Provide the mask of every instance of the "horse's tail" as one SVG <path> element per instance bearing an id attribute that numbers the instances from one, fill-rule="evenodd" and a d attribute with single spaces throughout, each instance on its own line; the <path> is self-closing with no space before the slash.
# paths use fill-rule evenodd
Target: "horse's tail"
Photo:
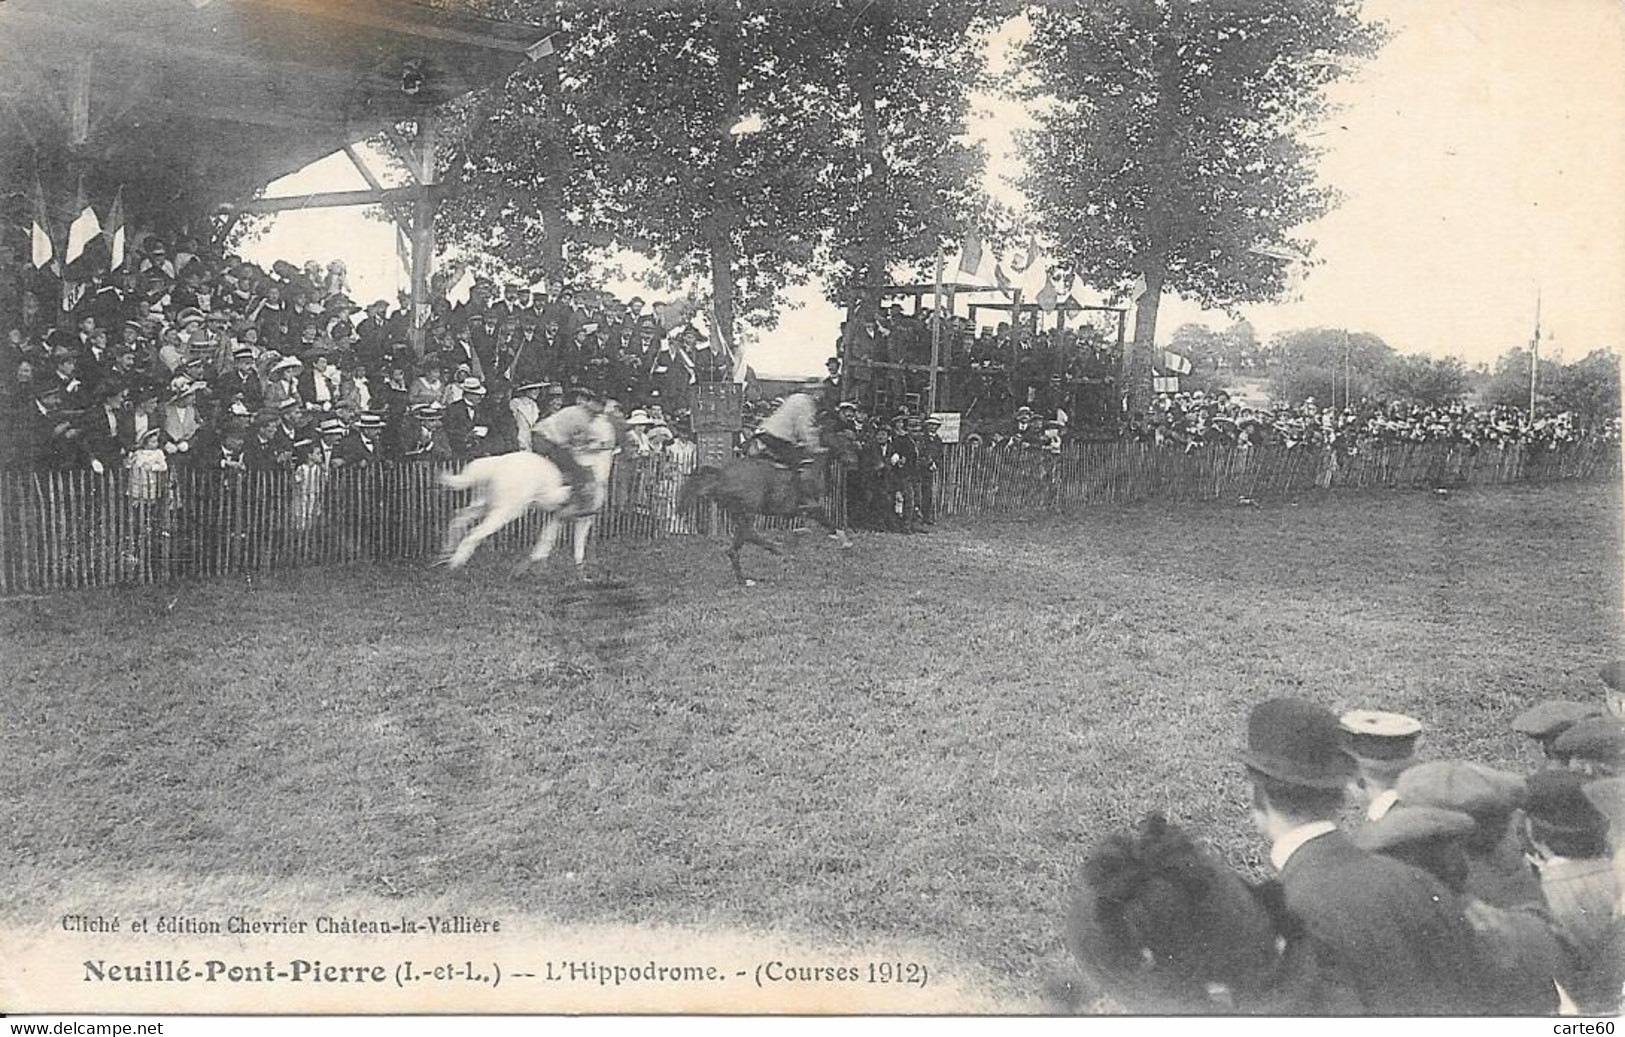
<path id="1" fill-rule="evenodd" d="M 473 488 L 487 480 L 487 465 L 482 463 L 489 458 L 479 458 L 470 462 L 459 472 L 442 471 L 437 477 L 439 484 L 447 489 L 458 490 Z"/>
<path id="2" fill-rule="evenodd" d="M 711 466 L 703 466 L 694 471 L 685 482 L 678 498 L 678 507 L 680 511 L 689 509 L 696 501 L 710 496 L 715 490 L 720 470 Z"/>

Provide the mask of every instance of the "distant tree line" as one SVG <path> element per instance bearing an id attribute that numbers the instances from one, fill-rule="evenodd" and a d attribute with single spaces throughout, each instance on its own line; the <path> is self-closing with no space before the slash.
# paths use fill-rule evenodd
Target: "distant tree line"
<path id="1" fill-rule="evenodd" d="M 1530 352 L 1521 346 L 1507 351 L 1493 364 L 1468 365 L 1458 358 L 1400 353 L 1375 334 L 1342 329 L 1314 328 L 1285 331 L 1262 343 L 1251 325 L 1243 320 L 1222 331 L 1192 323 L 1181 325 L 1170 337 L 1167 350 L 1190 359 L 1194 369 L 1184 383 L 1187 388 L 1210 390 L 1229 388 L 1246 377 L 1264 381 L 1274 399 L 1295 403 L 1310 398 L 1327 405 L 1372 398 L 1437 407 L 1467 401 L 1482 406 L 1510 405 L 1527 408 L 1530 401 Z M 1536 410 L 1567 411 L 1593 422 L 1621 413 L 1621 364 L 1618 352 L 1599 348 L 1572 362 L 1542 356 L 1536 381 Z"/>

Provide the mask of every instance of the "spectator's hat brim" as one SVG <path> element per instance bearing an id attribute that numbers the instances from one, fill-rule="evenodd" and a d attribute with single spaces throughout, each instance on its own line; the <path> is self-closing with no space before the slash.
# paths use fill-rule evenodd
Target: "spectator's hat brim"
<path id="1" fill-rule="evenodd" d="M 1339 716 L 1339 726 L 1343 732 L 1345 749 L 1356 758 L 1379 761 L 1403 760 L 1413 755 L 1422 727 L 1420 721 L 1403 714 L 1370 710 L 1351 710 Z"/>
<path id="2" fill-rule="evenodd" d="M 1239 754 L 1242 762 L 1252 770 L 1286 784 L 1318 789 L 1340 789 L 1347 785 L 1353 774 L 1353 762 L 1344 750 L 1337 717 L 1323 707 L 1299 699 L 1279 698 L 1267 701 L 1254 708 L 1248 717 L 1248 744 Z"/>

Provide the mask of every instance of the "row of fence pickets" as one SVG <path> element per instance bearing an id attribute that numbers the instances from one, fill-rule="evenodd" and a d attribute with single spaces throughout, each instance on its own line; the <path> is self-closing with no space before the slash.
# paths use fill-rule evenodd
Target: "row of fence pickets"
<path id="1" fill-rule="evenodd" d="M 0 595 L 173 580 L 365 561 L 424 560 L 438 556 L 451 515 L 467 497 L 438 486 L 439 465 L 385 466 L 363 470 L 322 472 L 313 480 L 288 471 L 231 473 L 179 469 L 153 481 L 121 471 L 0 471 Z M 1473 448 L 1451 444 L 1397 444 L 1340 456 L 1319 449 L 1270 446 L 1184 450 L 1137 443 L 1080 444 L 1055 455 L 1025 450 L 948 447 L 929 488 L 938 515 L 974 516 L 1054 513 L 1091 505 L 1145 501 L 1271 500 L 1318 490 L 1441 487 L 1620 477 L 1619 444 L 1586 441 L 1555 449 Z M 606 540 L 720 533 L 724 524 L 714 503 L 681 512 L 675 503 L 686 475 L 665 461 L 647 459 L 616 463 L 609 503 L 591 535 Z M 497 550 L 512 551 L 538 537 L 542 518 L 533 513 L 493 538 Z M 847 524 L 849 489 L 850 476 L 833 480 L 827 502 L 838 522 Z M 762 519 L 767 530 L 786 530 L 788 519 Z"/>

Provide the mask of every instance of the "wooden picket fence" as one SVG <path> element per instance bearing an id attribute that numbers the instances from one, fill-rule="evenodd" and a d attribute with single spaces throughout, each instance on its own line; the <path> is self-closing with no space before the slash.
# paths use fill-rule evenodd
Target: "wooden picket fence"
<path id="1" fill-rule="evenodd" d="M 441 488 L 436 477 L 451 466 L 414 464 L 322 473 L 313 482 L 292 471 L 225 473 L 179 468 L 154 480 L 124 471 L 58 470 L 0 471 L 0 595 L 115 585 L 162 583 L 177 579 L 263 573 L 296 567 L 344 565 L 359 562 L 426 560 L 439 556 L 450 520 L 469 495 Z M 645 461 L 614 467 L 609 502 L 591 530 L 594 539 L 639 540 L 724 531 L 726 521 L 709 501 L 682 513 L 675 502 L 684 476 L 666 461 Z M 540 534 L 543 516 L 533 512 L 490 539 L 500 551 L 528 549 Z M 844 516 L 844 487 L 832 486 L 827 504 Z M 758 525 L 769 532 L 789 529 L 788 518 L 763 518 Z M 567 528 L 559 550 L 571 549 L 571 533 Z"/>
<path id="2" fill-rule="evenodd" d="M 0 595 L 176 580 L 368 561 L 426 560 L 438 556 L 449 520 L 467 496 L 440 488 L 437 465 L 406 465 L 324 473 L 311 483 L 293 472 L 230 473 L 177 470 L 152 480 L 122 471 L 0 471 Z M 1447 444 L 1395 445 L 1334 460 L 1321 449 L 1276 447 L 1180 449 L 1125 442 L 1075 445 L 1058 455 L 978 447 L 949 447 L 933 487 L 938 514 L 969 517 L 1059 512 L 1088 505 L 1161 499 L 1181 501 L 1267 499 L 1341 488 L 1413 488 L 1620 477 L 1620 445 L 1589 441 L 1554 450 L 1468 448 Z M 675 505 L 684 475 L 660 460 L 616 464 L 608 506 L 592 531 L 595 538 L 627 540 L 722 533 L 725 525 L 714 504 L 682 512 Z M 539 536 L 542 517 L 533 513 L 493 538 L 497 549 L 516 553 Z M 847 513 L 847 479 L 836 478 L 825 503 L 843 524 Z M 789 519 L 764 520 L 767 530 L 787 530 Z"/>
<path id="3" fill-rule="evenodd" d="M 1192 501 L 1277 499 L 1319 490 L 1436 488 L 1567 479 L 1620 478 L 1620 444 L 1588 439 L 1553 450 L 1521 447 L 1477 447 L 1446 443 L 1394 444 L 1364 448 L 1349 456 L 1335 456 L 1319 447 L 1206 447 L 1193 450 L 1135 442 L 1077 443 L 1056 456 L 1028 450 L 984 447 L 949 449 L 935 487 L 940 514 L 982 516 L 1064 511 L 1090 505 L 1161 500 Z"/>

